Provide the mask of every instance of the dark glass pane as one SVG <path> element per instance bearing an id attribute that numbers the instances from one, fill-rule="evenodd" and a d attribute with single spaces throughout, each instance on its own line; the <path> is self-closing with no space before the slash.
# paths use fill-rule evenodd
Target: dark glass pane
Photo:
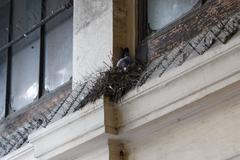
<path id="1" fill-rule="evenodd" d="M 72 73 L 72 46 L 73 32 L 73 28 L 72 9 L 70 9 L 57 16 L 57 17 L 46 24 L 46 42 L 45 46 L 46 46 L 45 51 L 46 55 L 45 64 L 45 90 L 49 91 L 54 89 L 70 80 Z M 67 2 L 65 0 L 47 0 L 46 5 L 47 11 L 47 15 L 49 15 L 55 11 L 62 5 Z"/>
<path id="2" fill-rule="evenodd" d="M 23 40 L 13 46 L 12 67 L 12 75 L 11 98 L 12 106 L 13 110 L 18 110 L 24 107 L 28 104 L 34 101 L 38 94 L 39 68 L 40 43 L 40 28 L 28 36 Z M 41 0 L 13 0 L 13 39 L 17 38 L 17 37 L 22 35 L 40 21 L 41 17 Z"/>
<path id="3" fill-rule="evenodd" d="M 5 104 L 6 88 L 7 68 L 7 50 L 0 52 L 0 119 L 4 117 L 5 113 Z M 0 3 L 0 41 L 0 48 L 7 43 L 8 43 L 9 18 L 9 12 L 10 6 L 9 8 L 9 3 L 5 3 L 8 1 L 4 1 L 4 3 Z"/>
<path id="4" fill-rule="evenodd" d="M 192 9 L 199 1 L 200 0 L 148 0 L 148 21 L 149 25 L 152 30 L 156 30 L 160 29 L 164 27 Z"/>
<path id="5" fill-rule="evenodd" d="M 6 54 L 2 54 L 1 52 L 0 57 L 0 120 L 3 116 L 4 118 L 5 110 L 5 104 L 6 88 L 6 72 L 7 74 L 6 69 L 7 65 L 6 60 L 7 60 L 6 58 Z"/>

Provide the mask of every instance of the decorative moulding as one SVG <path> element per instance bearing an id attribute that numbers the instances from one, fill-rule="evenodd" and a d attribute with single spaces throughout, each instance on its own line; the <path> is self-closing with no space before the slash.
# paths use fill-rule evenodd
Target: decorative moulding
<path id="1" fill-rule="evenodd" d="M 103 99 L 99 99 L 96 103 L 87 105 L 81 110 L 69 115 L 58 121 L 50 125 L 45 128 L 41 129 L 29 136 L 30 143 L 34 144 L 35 157 L 41 160 L 54 159 L 58 160 L 61 159 L 65 160 L 69 158 L 78 157 L 92 147 L 94 148 L 99 145 L 107 145 L 108 141 L 108 137 L 107 134 L 116 134 L 116 130 L 113 126 L 113 120 L 108 119 L 109 116 L 105 116 L 112 114 L 110 112 L 114 112 L 112 108 L 106 108 L 103 103 Z"/>
<path id="2" fill-rule="evenodd" d="M 211 94 L 240 80 L 240 64 L 239 62 L 240 56 L 239 52 L 240 48 L 240 36 L 236 35 L 225 45 L 215 45 L 203 55 L 192 59 L 186 62 L 181 66 L 170 70 L 161 77 L 154 77 L 141 87 L 138 88 L 128 93 L 124 98 L 121 104 L 116 105 L 115 107 L 118 111 L 120 116 L 118 123 L 119 134 L 123 134 L 133 130 L 150 122 L 160 118 L 181 108 Z"/>
<path id="3" fill-rule="evenodd" d="M 30 144 L 28 144 L 24 146 L 8 155 L 2 158 L 1 160 L 37 160 L 34 156 L 34 150 L 32 145 Z"/>

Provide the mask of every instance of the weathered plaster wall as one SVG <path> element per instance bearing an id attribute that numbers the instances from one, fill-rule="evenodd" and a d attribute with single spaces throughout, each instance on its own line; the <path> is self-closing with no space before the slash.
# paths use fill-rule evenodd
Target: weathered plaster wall
<path id="1" fill-rule="evenodd" d="M 73 47 L 73 79 L 74 83 L 78 82 L 83 80 L 83 77 L 90 76 L 88 75 L 94 73 L 101 68 L 106 68 L 106 64 L 103 63 L 111 64 L 111 55 L 113 51 L 113 9 L 112 0 L 74 0 L 74 24 Z"/>
<path id="2" fill-rule="evenodd" d="M 161 160 L 159 159 L 168 160 L 178 160 L 176 159 L 185 160 L 239 160 L 240 158 L 240 112 L 240 105 L 239 96 L 231 97 L 231 98 L 223 103 L 202 112 L 197 115 L 190 117 L 171 126 L 160 130 L 155 131 L 155 133 L 142 141 L 129 146 L 129 160 Z"/>
<path id="3" fill-rule="evenodd" d="M 79 81 L 84 80 L 84 77 L 88 76 L 93 73 L 95 73 L 100 69 L 108 67 L 105 63 L 111 66 L 112 62 L 116 63 L 121 56 L 121 48 L 129 47 L 131 56 L 134 57 L 135 53 L 135 10 L 134 8 L 135 4 L 135 0 L 74 0 L 74 24 L 73 47 L 73 78 L 74 84 Z"/>

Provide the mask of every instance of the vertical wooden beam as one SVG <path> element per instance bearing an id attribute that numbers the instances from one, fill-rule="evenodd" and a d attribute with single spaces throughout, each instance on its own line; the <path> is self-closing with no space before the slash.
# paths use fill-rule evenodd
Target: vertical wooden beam
<path id="1" fill-rule="evenodd" d="M 146 37 L 148 33 L 147 34 L 148 30 L 147 28 L 148 26 L 147 9 L 149 7 L 147 7 L 148 5 L 147 0 L 138 0 L 137 8 L 138 12 L 137 10 L 138 24 L 138 42 L 139 42 L 143 41 L 145 37 Z"/>
<path id="2" fill-rule="evenodd" d="M 128 47 L 130 51 L 130 55 L 134 58 L 135 57 L 136 41 L 137 37 L 136 36 L 136 22 L 137 24 L 136 15 L 136 1 L 138 0 L 113 0 L 113 50 L 114 48 L 113 55 L 113 61 L 115 64 L 120 57 L 121 59 L 121 48 L 123 48 Z"/>
<path id="3" fill-rule="evenodd" d="M 136 25 L 137 27 L 136 10 L 136 1 L 138 0 L 127 0 L 126 2 L 127 14 L 126 23 L 127 33 L 126 37 L 127 45 L 130 51 L 130 55 L 134 58 L 135 57 L 137 42 L 137 30 Z"/>

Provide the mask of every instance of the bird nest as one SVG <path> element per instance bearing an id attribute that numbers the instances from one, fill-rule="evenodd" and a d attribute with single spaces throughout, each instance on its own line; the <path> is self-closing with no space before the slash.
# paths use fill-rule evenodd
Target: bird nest
<path id="1" fill-rule="evenodd" d="M 97 79 L 94 84 L 95 84 L 92 88 L 87 98 L 89 102 L 93 102 L 99 98 L 102 95 L 108 96 L 110 100 L 114 102 L 118 102 L 127 92 L 136 87 L 142 74 L 145 67 L 141 64 L 133 64 L 125 71 L 119 70 L 118 68 L 114 67 L 109 69 L 108 71 L 100 73 L 100 75 Z"/>

